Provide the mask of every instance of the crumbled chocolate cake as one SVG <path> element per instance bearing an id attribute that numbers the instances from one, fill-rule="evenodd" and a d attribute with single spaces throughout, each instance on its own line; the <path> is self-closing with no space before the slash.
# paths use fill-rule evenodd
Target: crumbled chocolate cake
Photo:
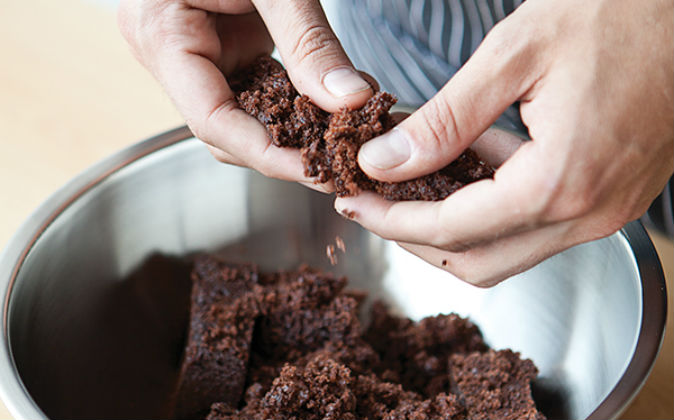
<path id="1" fill-rule="evenodd" d="M 429 397 L 447 389 L 448 382 L 447 371 L 447 362 L 449 354 L 477 351 L 485 351 L 487 347 L 477 326 L 455 314 L 443 315 L 425 318 L 417 323 L 408 319 L 391 315 L 383 304 L 377 302 L 372 306 L 371 323 L 364 335 L 365 339 L 380 355 L 384 368 L 381 373 L 386 379 L 401 383 L 405 388 Z"/>
<path id="2" fill-rule="evenodd" d="M 368 177 L 359 167 L 357 161 L 358 150 L 365 142 L 390 130 L 395 124 L 389 111 L 397 99 L 385 92 L 376 92 L 362 108 L 354 110 L 344 109 L 332 114 L 325 112 L 312 103 L 308 97 L 300 95 L 292 85 L 282 65 L 270 57 L 263 56 L 231 78 L 231 84 L 240 107 L 264 125 L 273 144 L 280 147 L 300 148 L 306 176 L 311 176 L 321 183 L 334 180 L 337 196 L 353 196 L 364 190 L 374 191 L 389 200 L 425 200 L 430 201 L 441 200 L 467 184 L 482 179 L 493 177 L 494 169 L 480 159 L 476 153 L 468 149 L 454 161 L 441 170 L 412 180 L 395 183 L 381 182 Z"/>
<path id="3" fill-rule="evenodd" d="M 193 271 L 189 332 L 176 397 L 175 418 L 206 418 L 210 420 L 269 419 L 505 419 L 544 419 L 532 400 L 530 384 L 538 372 L 533 363 L 510 351 L 492 351 L 486 346 L 478 328 L 469 321 L 454 314 L 429 317 L 417 322 L 392 315 L 382 303 L 373 304 L 370 327 L 363 332 L 357 314 L 364 299 L 363 292 L 344 291 L 346 279 L 302 266 L 296 271 L 258 273 L 256 266 L 227 264 L 214 257 L 203 256 L 196 259 Z"/>

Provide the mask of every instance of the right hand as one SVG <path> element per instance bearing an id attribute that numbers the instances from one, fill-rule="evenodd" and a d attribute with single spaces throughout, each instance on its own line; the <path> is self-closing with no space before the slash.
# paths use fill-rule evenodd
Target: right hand
<path id="1" fill-rule="evenodd" d="M 121 0 L 118 19 L 121 31 L 136 57 L 159 81 L 185 119 L 195 136 L 207 143 L 210 151 L 220 161 L 253 168 L 267 176 L 300 182 L 315 188 L 322 188 L 305 176 L 298 150 L 274 147 L 261 124 L 238 107 L 226 76 L 252 62 L 257 56 L 270 53 L 276 45 L 295 87 L 322 109 L 333 112 L 343 107 L 355 108 L 363 105 L 373 92 L 370 83 L 354 69 L 329 25 L 318 0 Z"/>

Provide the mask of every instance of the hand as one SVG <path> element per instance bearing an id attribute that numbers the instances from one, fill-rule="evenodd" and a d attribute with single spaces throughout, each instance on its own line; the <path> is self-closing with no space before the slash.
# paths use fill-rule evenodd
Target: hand
<path id="1" fill-rule="evenodd" d="M 264 127 L 256 120 L 238 108 L 225 76 L 250 63 L 258 55 L 271 53 L 275 43 L 288 70 L 290 78 L 300 93 L 307 95 L 320 107 L 331 112 L 345 106 L 360 107 L 372 94 L 371 86 L 361 73 L 356 72 L 329 26 L 318 0 L 255 0 L 121 0 L 118 17 L 119 26 L 138 60 L 158 79 L 181 113 L 196 136 L 207 143 L 212 154 L 220 161 L 254 168 L 267 176 L 298 181 L 315 188 L 322 188 L 304 176 L 299 151 L 272 147 Z"/>
<path id="2" fill-rule="evenodd" d="M 389 202 L 369 194 L 335 201 L 336 209 L 382 237 L 399 241 L 404 248 L 478 286 L 489 286 L 529 268 L 548 257 L 574 245 L 610 235 L 645 212 L 672 174 L 674 163 L 674 54 L 672 49 L 674 5 L 670 0 L 637 1 L 633 0 L 571 0 L 560 2 L 529 0 L 487 34 L 486 39 L 462 69 L 432 99 L 392 131 L 363 145 L 359 155 L 359 164 L 368 175 L 384 181 L 401 181 L 432 172 L 446 165 L 472 143 L 512 102 L 521 101 L 520 113 L 533 141 L 521 143 L 497 170 L 494 179 L 477 182 L 462 189 L 441 202 Z M 514 144 L 509 136 L 490 133 L 486 143 L 495 144 Z"/>

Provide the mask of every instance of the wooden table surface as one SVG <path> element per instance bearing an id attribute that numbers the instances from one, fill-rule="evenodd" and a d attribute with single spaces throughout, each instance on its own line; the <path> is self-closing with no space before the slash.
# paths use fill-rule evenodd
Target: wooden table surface
<path id="1" fill-rule="evenodd" d="M 87 167 L 125 146 L 183 123 L 181 118 L 158 85 L 132 57 L 116 28 L 114 7 L 88 0 L 3 0 L 0 11 L 0 129 L 0 250 L 23 221 L 50 194 Z M 665 341 L 652 373 L 642 390 L 621 418 L 627 419 L 674 419 L 674 384 L 672 314 L 670 310 Z M 670 309 L 672 305 L 673 246 L 671 241 L 656 235 L 655 242 L 666 270 L 668 280 Z M 12 418 L 0 401 L 0 419 Z"/>

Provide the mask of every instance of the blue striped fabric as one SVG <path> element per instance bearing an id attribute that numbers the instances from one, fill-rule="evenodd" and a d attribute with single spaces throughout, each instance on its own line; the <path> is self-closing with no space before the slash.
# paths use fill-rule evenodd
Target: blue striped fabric
<path id="1" fill-rule="evenodd" d="M 418 107 L 432 97 L 450 78 L 472 54 L 490 29 L 520 4 L 520 0 L 340 0 L 339 13 L 335 25 L 335 29 L 347 53 L 356 67 L 373 75 L 380 83 L 382 90 L 394 93 L 402 104 Z M 498 122 L 500 126 L 526 133 L 526 129 L 521 122 L 516 104 L 507 110 Z"/>

